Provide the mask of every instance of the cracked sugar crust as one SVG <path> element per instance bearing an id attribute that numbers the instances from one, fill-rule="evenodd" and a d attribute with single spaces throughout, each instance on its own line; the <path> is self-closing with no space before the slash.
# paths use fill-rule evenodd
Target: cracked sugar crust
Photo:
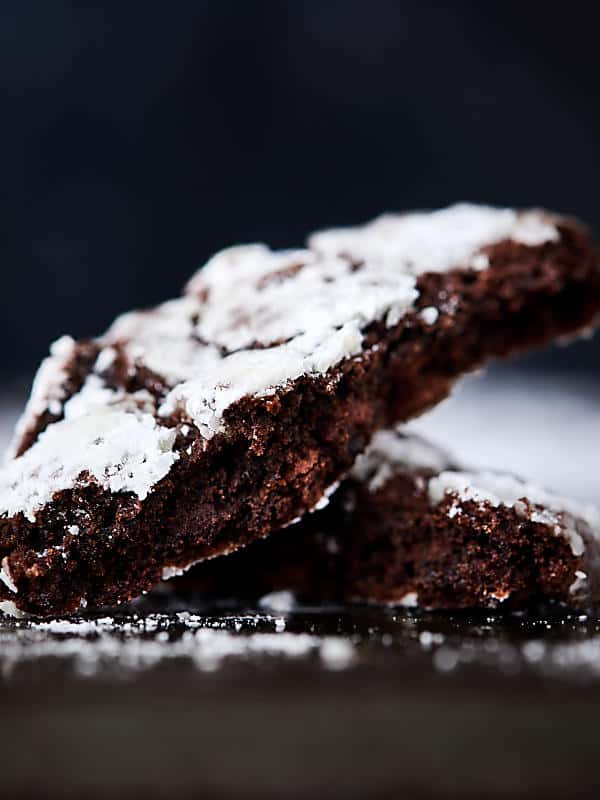
<path id="1" fill-rule="evenodd" d="M 588 328 L 600 310 L 600 267 L 598 255 L 582 227 L 546 213 L 458 206 L 428 215 L 398 217 L 379 239 L 383 255 L 324 251 L 321 243 L 303 250 L 275 252 L 261 245 L 229 249 L 215 256 L 191 281 L 184 296 L 151 310 L 123 315 L 102 338 L 76 343 L 63 339 L 44 367 L 15 442 L 15 454 L 0 479 L 4 517 L 0 519 L 0 556 L 6 559 L 17 594 L 2 583 L 0 593 L 23 610 L 43 614 L 121 602 L 151 588 L 166 568 L 180 569 L 191 562 L 233 550 L 286 525 L 318 505 L 327 490 L 348 471 L 375 431 L 424 410 L 445 396 L 455 378 L 487 360 Z M 80 460 L 67 451 L 87 440 L 79 437 L 80 426 L 101 428 L 106 415 L 143 434 L 138 451 L 119 438 Z M 354 231 L 356 241 L 365 236 L 373 247 L 373 224 Z M 392 230 L 394 257 L 388 252 Z"/>
<path id="2" fill-rule="evenodd" d="M 418 437 L 403 435 L 399 429 L 379 432 L 324 511 L 304 520 L 292 531 L 277 534 L 230 557 L 197 566 L 185 578 L 174 581 L 174 591 L 198 591 L 222 597 L 258 597 L 266 593 L 288 590 L 311 602 L 350 600 L 437 608 L 521 608 L 541 602 L 556 602 L 582 609 L 600 600 L 600 512 L 595 508 L 563 498 L 510 475 L 490 472 L 465 472 L 454 467 L 447 453 Z"/>

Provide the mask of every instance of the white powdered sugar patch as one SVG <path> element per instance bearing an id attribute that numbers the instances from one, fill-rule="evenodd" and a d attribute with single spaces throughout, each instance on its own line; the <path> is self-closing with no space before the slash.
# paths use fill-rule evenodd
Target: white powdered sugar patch
<path id="1" fill-rule="evenodd" d="M 417 435 L 405 435 L 398 430 L 379 431 L 373 438 L 367 450 L 357 458 L 351 473 L 352 477 L 364 483 L 368 481 L 368 487 L 371 492 L 375 492 L 382 488 L 395 475 L 402 471 L 412 471 L 420 469 L 427 469 L 437 472 L 447 469 L 450 463 L 450 458 L 445 452 Z"/>
<path id="2" fill-rule="evenodd" d="M 439 312 L 437 308 L 429 306 L 421 310 L 419 314 L 420 318 L 429 326 L 434 325 L 437 321 L 439 317 Z"/>
<path id="3" fill-rule="evenodd" d="M 319 348 L 325 353 L 330 350 L 326 342 L 347 324 L 360 329 L 374 320 L 384 319 L 389 312 L 403 313 L 412 306 L 417 296 L 414 281 L 401 270 L 389 271 L 367 264 L 357 271 L 344 259 L 333 257 L 321 258 L 308 250 L 275 252 L 262 245 L 229 249 L 216 255 L 191 282 L 188 291 L 208 292 L 208 300 L 198 321 L 197 332 L 203 339 L 232 351 L 251 347 L 256 343 L 266 346 L 282 341 L 294 341 L 296 349 L 306 356 Z"/>
<path id="4" fill-rule="evenodd" d="M 108 388 L 101 377 L 96 374 L 89 374 L 78 393 L 72 396 L 64 405 L 64 418 L 68 420 L 95 414 L 101 414 L 107 409 L 113 409 L 141 415 L 152 414 L 157 410 L 154 398 L 147 390 L 143 389 L 130 394 L 121 389 Z"/>
<path id="5" fill-rule="evenodd" d="M 407 608 L 413 608 L 419 605 L 418 597 L 417 593 L 413 591 L 407 593 L 397 601 L 397 605 Z"/>
<path id="6" fill-rule="evenodd" d="M 6 601 L 0 601 L 0 611 L 7 616 L 12 617 L 17 619 L 26 617 L 26 614 L 19 609 L 13 601 Z"/>
<path id="7" fill-rule="evenodd" d="M 85 471 L 102 487 L 112 492 L 131 492 L 141 500 L 145 499 L 156 483 L 166 475 L 177 458 L 173 450 L 175 431 L 157 425 L 151 415 L 138 415 L 107 409 L 100 412 L 56 423 L 48 428 L 24 455 L 8 464 L 0 474 L 0 515 L 11 516 L 21 512 L 31 521 L 35 521 L 38 510 L 51 500 L 57 492 L 74 487 Z"/>
<path id="8" fill-rule="evenodd" d="M 112 347 L 107 347 L 102 349 L 98 356 L 94 366 L 94 373 L 100 374 L 109 369 L 115 361 L 117 357 L 117 351 Z"/>
<path id="9" fill-rule="evenodd" d="M 0 575 L 0 579 L 7 587 L 11 592 L 16 593 L 18 591 L 11 574 L 8 559 L 9 558 L 5 556 L 2 560 L 1 564 Z"/>
<path id="10" fill-rule="evenodd" d="M 473 501 L 479 504 L 489 504 L 494 507 L 505 506 L 512 508 L 525 519 L 548 526 L 553 529 L 555 534 L 565 536 L 575 557 L 583 555 L 585 547 L 583 539 L 577 528 L 578 519 L 583 521 L 595 535 L 600 536 L 600 512 L 595 507 L 564 498 L 508 475 L 482 471 L 475 473 L 451 471 L 445 471 L 430 479 L 428 489 L 429 497 L 432 504 L 439 504 L 447 494 L 456 500 L 449 508 L 448 515 L 453 517 L 462 512 L 461 501 Z"/>
<path id="11" fill-rule="evenodd" d="M 173 579 L 171 578 L 179 577 L 185 574 L 186 571 L 191 568 L 192 564 L 188 567 L 167 566 L 163 568 L 161 574 L 161 580 L 166 581 Z"/>
<path id="12" fill-rule="evenodd" d="M 35 378 L 29 399 L 23 413 L 16 425 L 13 439 L 6 454 L 7 461 L 12 459 L 21 440 L 40 415 L 47 410 L 54 414 L 60 414 L 64 397 L 64 384 L 68 376 L 66 370 L 75 352 L 75 341 L 69 336 L 63 336 L 53 343 L 50 348 L 50 355 L 42 361 Z"/>
<path id="13" fill-rule="evenodd" d="M 487 246 L 509 239 L 527 246 L 536 246 L 559 239 L 559 233 L 552 217 L 546 213 L 534 211 L 520 212 L 510 209 L 502 209 L 463 203 L 437 211 L 406 214 L 387 214 L 364 226 L 334 229 L 317 233 L 309 239 L 311 249 L 328 256 L 344 255 L 358 261 L 372 261 L 416 275 L 426 272 L 443 272 L 459 266 L 485 270 L 489 261 L 480 251 Z"/>
<path id="14" fill-rule="evenodd" d="M 201 358 L 200 362 L 208 366 L 202 376 L 180 384 L 172 390 L 158 411 L 163 416 L 168 416 L 180 409 L 195 424 L 206 439 L 210 439 L 215 433 L 224 431 L 223 414 L 234 403 L 246 396 L 267 397 L 294 380 L 304 375 L 319 375 L 346 358 L 361 353 L 362 335 L 356 322 L 352 322 L 333 332 L 326 342 L 318 343 L 313 334 L 273 348 L 240 351 L 216 360 L 216 352 L 208 349 L 204 355 L 214 352 L 215 358 Z"/>
<path id="15" fill-rule="evenodd" d="M 129 358 L 136 363 L 140 363 L 159 375 L 171 386 L 199 375 L 206 370 L 211 370 L 220 358 L 219 350 L 208 343 L 200 343 L 195 337 L 195 321 L 202 310 L 202 304 L 195 297 L 182 297 L 165 302 L 151 311 L 133 311 L 118 317 L 102 339 L 106 346 L 121 341 Z"/>
<path id="16" fill-rule="evenodd" d="M 576 595 L 582 589 L 586 586 L 588 578 L 587 574 L 580 570 L 575 570 L 575 579 L 569 588 L 569 594 Z"/>
<path id="17" fill-rule="evenodd" d="M 169 566 L 163 567 L 161 574 L 161 581 L 167 581 L 173 579 L 173 578 L 182 576 L 198 563 L 199 563 L 199 560 L 195 560 L 182 566 L 169 565 Z M 218 555 L 222 556 L 227 553 L 221 553 Z"/>

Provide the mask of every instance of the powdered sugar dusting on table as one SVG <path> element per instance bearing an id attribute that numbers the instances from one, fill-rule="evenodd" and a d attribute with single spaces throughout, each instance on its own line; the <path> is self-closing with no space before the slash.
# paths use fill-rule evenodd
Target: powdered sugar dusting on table
<path id="1" fill-rule="evenodd" d="M 20 663 L 51 657 L 71 660 L 79 673 L 92 676 L 104 669 L 112 667 L 127 671 L 141 671 L 175 659 L 187 659 L 200 671 L 214 671 L 230 659 L 249 661 L 258 658 L 296 659 L 314 654 L 326 669 L 339 670 L 351 666 L 356 655 L 351 641 L 341 637 L 287 632 L 285 617 L 260 614 L 217 617 L 213 618 L 187 612 L 173 615 L 157 614 L 116 621 L 111 616 L 86 620 L 58 619 L 41 622 L 17 622 L 13 630 L 0 632 L 0 664 L 5 675 Z"/>

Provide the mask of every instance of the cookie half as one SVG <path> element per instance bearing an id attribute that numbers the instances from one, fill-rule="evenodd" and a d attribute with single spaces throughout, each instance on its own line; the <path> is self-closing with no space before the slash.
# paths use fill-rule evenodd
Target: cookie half
<path id="1" fill-rule="evenodd" d="M 377 434 L 369 450 L 361 457 L 326 509 L 309 516 L 298 525 L 230 557 L 204 563 L 173 583 L 174 590 L 199 591 L 211 596 L 251 598 L 286 589 L 309 601 L 357 601 L 436 609 L 484 608 L 502 607 L 516 609 L 551 601 L 575 608 L 589 607 L 600 600 L 600 514 L 596 509 L 557 496 L 510 475 L 492 472 L 467 472 L 454 467 L 445 453 L 416 437 L 386 430 Z"/>
<path id="2" fill-rule="evenodd" d="M 10 582 L 0 585 L 0 598 L 14 609 L 42 615 L 119 603 L 150 589 L 162 576 L 198 560 L 229 552 L 286 526 L 323 502 L 377 431 L 420 412 L 440 400 L 459 376 L 494 358 L 588 329 L 600 310 L 600 258 L 586 231 L 573 221 L 547 213 L 462 205 L 436 212 L 388 216 L 360 228 L 316 234 L 304 250 L 275 252 L 261 245 L 234 248 L 216 255 L 190 282 L 184 297 L 119 318 L 104 336 L 84 343 L 62 338 L 42 366 L 15 437 L 12 458 L 0 475 L 0 558 Z"/>

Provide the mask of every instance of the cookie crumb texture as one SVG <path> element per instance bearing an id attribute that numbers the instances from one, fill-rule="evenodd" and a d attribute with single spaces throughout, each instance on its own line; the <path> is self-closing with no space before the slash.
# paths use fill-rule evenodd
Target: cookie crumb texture
<path id="1" fill-rule="evenodd" d="M 417 438 L 388 431 L 379 433 L 367 453 L 360 457 L 350 477 L 344 481 L 326 509 L 307 518 L 293 529 L 275 535 L 225 559 L 217 559 L 198 566 L 171 586 L 176 592 L 200 592 L 213 596 L 253 599 L 267 592 L 291 591 L 303 601 L 357 601 L 433 609 L 488 608 L 520 609 L 554 601 L 573 608 L 588 608 L 600 600 L 600 514 L 595 508 L 564 499 L 508 475 L 487 472 L 469 473 L 453 468 L 445 454 Z"/>
<path id="2" fill-rule="evenodd" d="M 63 336 L 42 366 L 14 440 L 12 455 L 0 475 L 0 557 L 3 566 L 0 596 L 5 609 L 47 615 L 119 603 L 149 590 L 164 574 L 173 575 L 198 560 L 231 551 L 284 526 L 318 506 L 378 430 L 425 410 L 445 396 L 455 379 L 493 356 L 502 356 L 588 328 L 600 310 L 600 259 L 585 230 L 572 221 L 541 212 L 459 205 L 438 212 L 388 216 L 360 228 L 317 233 L 304 250 L 275 252 L 261 245 L 232 248 L 216 255 L 190 282 L 184 296 L 153 309 L 121 316 L 103 337 L 79 343 Z"/>

